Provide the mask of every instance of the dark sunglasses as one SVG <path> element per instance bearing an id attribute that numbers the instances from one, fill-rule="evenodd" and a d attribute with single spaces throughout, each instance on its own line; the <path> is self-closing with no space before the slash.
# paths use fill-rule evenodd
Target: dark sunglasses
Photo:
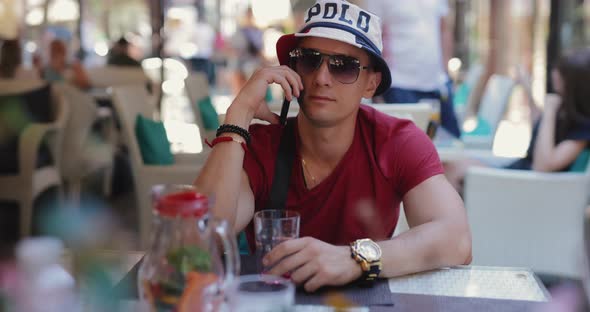
<path id="1" fill-rule="evenodd" d="M 344 55 L 333 55 L 325 54 L 315 50 L 306 48 L 296 48 L 289 53 L 291 61 L 291 67 L 297 72 L 302 75 L 306 75 L 311 73 L 320 67 L 326 56 L 328 59 L 328 69 L 331 75 L 339 82 L 345 84 L 351 84 L 357 81 L 361 69 L 369 69 L 369 66 L 361 66 L 360 61 L 356 58 Z"/>

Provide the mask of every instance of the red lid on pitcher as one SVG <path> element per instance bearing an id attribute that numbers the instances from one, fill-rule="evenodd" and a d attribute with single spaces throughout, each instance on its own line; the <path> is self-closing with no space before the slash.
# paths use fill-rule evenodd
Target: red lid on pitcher
<path id="1" fill-rule="evenodd" d="M 165 195 L 157 199 L 155 205 L 155 210 L 159 215 L 167 217 L 201 217 L 208 212 L 208 199 L 206 195 L 196 192 L 197 191 L 185 190 L 187 191 L 182 191 Z"/>

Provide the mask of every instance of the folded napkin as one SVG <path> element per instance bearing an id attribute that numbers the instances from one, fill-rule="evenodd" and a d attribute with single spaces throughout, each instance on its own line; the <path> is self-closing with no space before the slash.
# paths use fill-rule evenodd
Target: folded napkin
<path id="1" fill-rule="evenodd" d="M 379 280 L 371 287 L 362 287 L 354 285 L 354 284 L 336 287 L 324 287 L 312 293 L 305 292 L 302 288 L 298 288 L 296 294 L 296 304 L 325 304 L 330 295 L 335 295 L 342 296 L 348 301 L 350 301 L 357 305 L 364 306 L 393 306 L 394 304 L 392 295 L 389 289 L 388 282 L 387 280 Z"/>

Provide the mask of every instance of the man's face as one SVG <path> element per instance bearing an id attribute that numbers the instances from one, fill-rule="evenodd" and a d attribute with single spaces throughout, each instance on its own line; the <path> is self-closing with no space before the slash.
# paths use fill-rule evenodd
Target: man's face
<path id="1" fill-rule="evenodd" d="M 357 80 L 353 82 L 336 75 L 328 67 L 329 59 L 324 55 L 321 65 L 314 70 L 307 72 L 301 72 L 295 65 L 295 70 L 300 74 L 304 85 L 303 98 L 300 102 L 302 110 L 306 118 L 316 125 L 327 127 L 349 118 L 355 118 L 362 97 L 371 98 L 380 81 L 380 74 L 368 69 L 360 69 Z M 360 66 L 370 66 L 370 59 L 367 53 L 357 47 L 335 40 L 313 37 L 305 37 L 298 46 L 306 51 L 312 51 L 327 55 L 343 55 L 357 59 Z"/>

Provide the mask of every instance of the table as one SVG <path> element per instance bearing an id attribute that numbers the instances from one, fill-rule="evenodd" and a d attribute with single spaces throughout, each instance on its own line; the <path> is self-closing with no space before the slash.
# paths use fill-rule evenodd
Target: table
<path id="1" fill-rule="evenodd" d="M 389 288 L 392 293 L 401 293 L 438 296 L 494 299 L 517 300 L 544 302 L 549 301 L 550 295 L 535 274 L 530 269 L 503 267 L 471 266 L 456 266 L 451 268 L 447 268 L 389 279 Z"/>
<path id="2" fill-rule="evenodd" d="M 433 141 L 442 163 L 460 161 L 467 159 L 477 159 L 487 164 L 500 167 L 508 164 L 516 160 L 518 157 L 508 157 L 494 154 L 492 148 L 481 148 L 465 146 L 465 145 L 461 140 L 454 137 L 440 126 Z"/>
<path id="3" fill-rule="evenodd" d="M 476 159 L 484 163 L 494 167 L 503 167 L 519 159 L 518 157 L 511 157 L 495 155 L 492 150 L 465 148 L 461 146 L 450 147 L 448 146 L 439 146 L 435 145 L 441 162 L 451 162 L 460 161 L 468 159 Z"/>
<path id="4" fill-rule="evenodd" d="M 458 266 L 450 268 L 446 268 L 404 276 L 382 281 L 373 288 L 368 290 L 351 286 L 333 289 L 342 292 L 346 295 L 359 295 L 359 297 L 370 297 L 372 301 L 379 301 L 380 305 L 370 305 L 368 311 L 531 311 L 537 309 L 550 299 L 548 292 L 533 272 L 528 269 L 499 267 L 467 266 Z M 255 270 L 255 263 L 253 257 L 242 257 L 242 273 L 249 273 Z M 298 291 L 296 299 L 297 304 L 319 303 L 315 298 L 305 298 L 309 296 Z M 386 304 L 389 298 L 394 305 Z M 296 308 L 296 312 L 304 311 Z"/>
<path id="5" fill-rule="evenodd" d="M 366 305 L 350 311 L 365 312 L 398 311 L 536 311 L 550 299 L 547 291 L 534 274 L 529 269 L 497 267 L 467 266 L 457 266 L 399 277 L 388 280 L 381 280 L 375 287 L 368 289 L 362 289 L 352 285 L 324 290 L 324 292 L 331 290 L 340 291 L 345 294 L 355 294 L 360 297 L 378 301 L 379 305 Z M 333 311 L 330 307 L 319 306 L 322 293 L 317 294 L 308 294 L 298 291 L 296 299 L 297 304 L 295 312 L 316 312 Z M 252 273 L 256 267 L 254 256 L 241 256 L 242 274 Z M 122 303 L 127 311 L 144 311 L 136 299 L 132 297 L 123 299 Z M 136 264 L 120 283 L 127 281 L 135 286 L 136 280 L 136 273 L 139 263 Z M 128 259 L 120 262 L 129 264 L 138 259 L 139 253 L 133 253 Z"/>

